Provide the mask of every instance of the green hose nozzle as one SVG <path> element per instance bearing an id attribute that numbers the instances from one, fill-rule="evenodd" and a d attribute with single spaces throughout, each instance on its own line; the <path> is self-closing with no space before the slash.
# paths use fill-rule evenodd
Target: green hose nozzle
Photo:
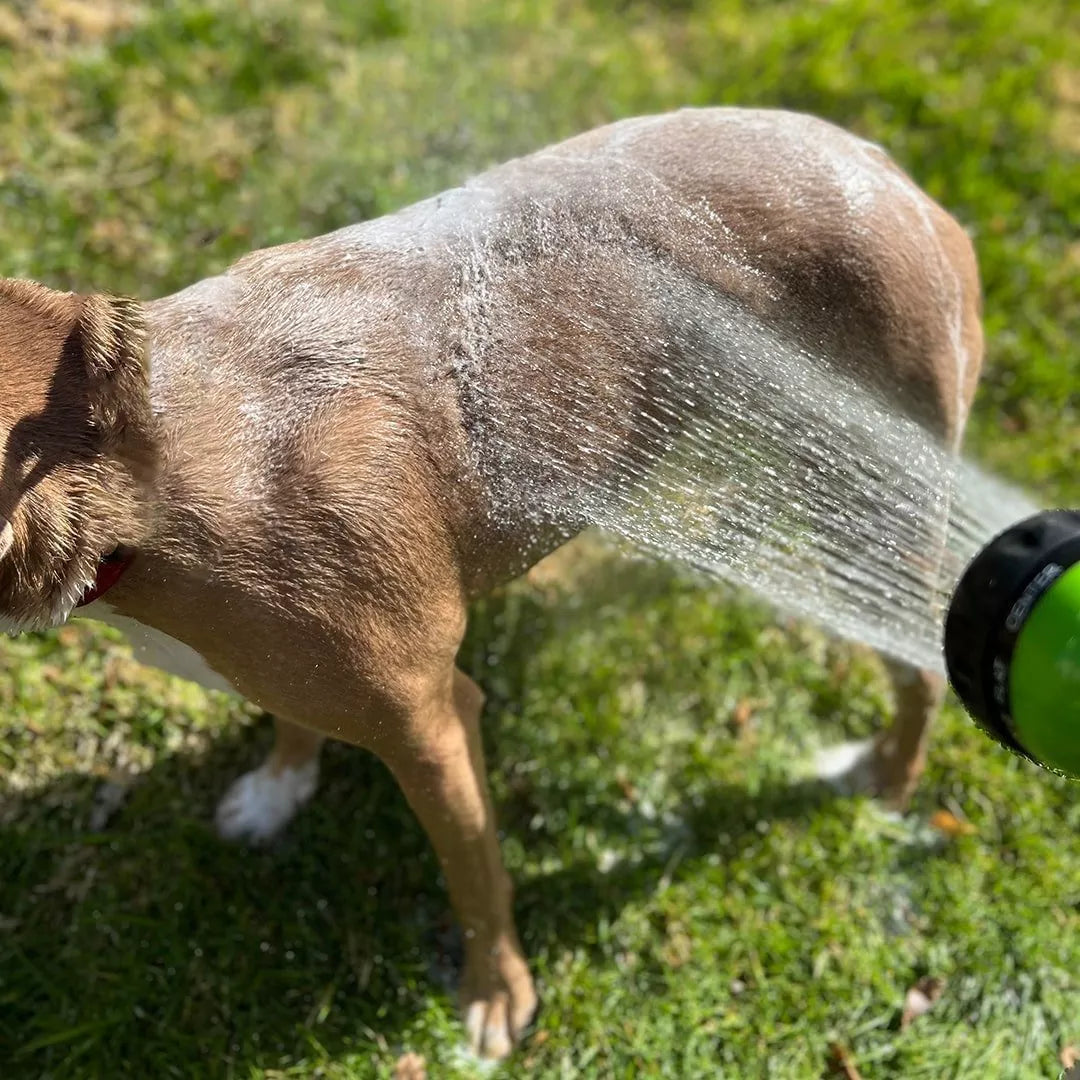
<path id="1" fill-rule="evenodd" d="M 945 655 L 950 681 L 968 712 L 985 731 L 1007 747 L 1052 770 L 1080 779 L 1080 511 L 1043 511 L 1007 529 L 980 551 L 966 570 L 952 597 L 945 627 Z"/>

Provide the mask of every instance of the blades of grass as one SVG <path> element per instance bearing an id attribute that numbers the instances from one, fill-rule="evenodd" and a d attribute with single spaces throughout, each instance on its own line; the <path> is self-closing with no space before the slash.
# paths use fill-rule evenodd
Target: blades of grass
<path id="1" fill-rule="evenodd" d="M 63 1044 L 90 1033 L 97 1033 L 123 1022 L 127 1018 L 122 1014 L 114 1014 L 113 1016 L 81 1024 L 65 1029 L 45 1034 L 22 1045 L 15 1053 L 15 1058 L 22 1058 L 42 1049 Z"/>

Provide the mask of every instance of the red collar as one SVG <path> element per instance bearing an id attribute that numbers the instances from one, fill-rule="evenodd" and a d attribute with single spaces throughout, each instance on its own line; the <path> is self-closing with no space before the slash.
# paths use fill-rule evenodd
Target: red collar
<path id="1" fill-rule="evenodd" d="M 94 582 L 87 587 L 76 606 L 79 607 L 87 605 L 98 599 L 111 589 L 130 566 L 135 557 L 135 548 L 119 545 L 113 551 L 101 558 L 98 565 Z"/>

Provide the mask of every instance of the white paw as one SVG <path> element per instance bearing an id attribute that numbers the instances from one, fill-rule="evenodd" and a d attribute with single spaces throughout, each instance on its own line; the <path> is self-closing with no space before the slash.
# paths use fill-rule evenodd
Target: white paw
<path id="1" fill-rule="evenodd" d="M 287 768 L 274 775 L 266 764 L 239 777 L 230 787 L 218 805 L 215 818 L 220 836 L 230 840 L 245 840 L 253 844 L 263 843 L 274 837 L 292 818 L 300 807 L 310 799 L 316 789 L 318 778 L 318 761 L 312 760 L 297 768 Z"/>
<path id="2" fill-rule="evenodd" d="M 819 750 L 815 758 L 815 776 L 828 783 L 836 790 L 844 794 L 872 793 L 875 789 L 874 762 L 874 739 L 843 742 Z"/>

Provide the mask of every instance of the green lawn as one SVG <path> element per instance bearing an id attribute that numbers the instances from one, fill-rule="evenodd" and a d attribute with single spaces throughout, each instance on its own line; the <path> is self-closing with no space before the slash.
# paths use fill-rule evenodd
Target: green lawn
<path id="1" fill-rule="evenodd" d="M 1080 1041 L 1080 791 L 1003 753 L 951 706 L 940 727 L 927 776 L 908 818 L 891 821 L 869 801 L 837 801 L 801 778 L 815 746 L 875 731 L 891 706 L 875 659 L 800 626 L 780 625 L 753 603 L 647 563 L 602 561 L 560 584 L 517 584 L 477 606 L 462 661 L 488 692 L 488 750 L 524 938 L 541 985 L 538 1031 L 500 1076 L 815 1078 L 828 1073 L 831 1043 L 843 1043 L 864 1079 L 1057 1077 L 1061 1048 Z M 389 211 L 501 158 L 612 118 L 689 103 L 773 104 L 814 111 L 880 141 L 973 231 L 985 278 L 988 364 L 968 442 L 975 457 L 1049 502 L 1080 503 L 1080 10 L 1072 0 L 572 2 L 568 0 L 366 0 L 122 3 L 117 0 L 17 0 L 0 8 L 0 271 L 64 286 L 159 295 L 219 269 L 244 251 Z M 275 848 L 254 853 L 220 844 L 210 827 L 213 803 L 231 777 L 257 761 L 270 733 L 252 710 L 138 668 L 117 640 L 87 624 L 11 641 L 0 650 L 0 1071 L 2 1078 L 386 1077 L 405 1048 L 425 1055 L 431 1076 L 471 1075 L 453 1005 L 455 938 L 432 852 L 383 768 L 359 751 L 331 749 L 322 794 Z M 939 1002 L 905 1031 L 898 1022 L 906 988 L 926 974 L 948 980 Z M 971 823 L 972 835 L 951 837 L 929 821 L 942 808 Z M 100 801 L 115 790 L 127 796 L 110 817 Z"/>

